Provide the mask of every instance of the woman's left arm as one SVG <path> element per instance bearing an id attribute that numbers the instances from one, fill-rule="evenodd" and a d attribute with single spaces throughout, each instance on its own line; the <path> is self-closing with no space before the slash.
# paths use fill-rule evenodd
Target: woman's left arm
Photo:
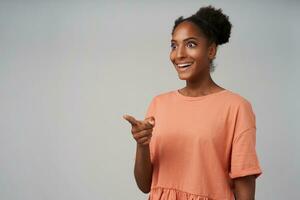
<path id="1" fill-rule="evenodd" d="M 247 175 L 249 176 L 240 177 L 233 179 L 234 187 L 234 192 L 235 200 L 254 200 L 255 198 L 255 184 L 256 178 L 255 180 L 255 175 Z"/>

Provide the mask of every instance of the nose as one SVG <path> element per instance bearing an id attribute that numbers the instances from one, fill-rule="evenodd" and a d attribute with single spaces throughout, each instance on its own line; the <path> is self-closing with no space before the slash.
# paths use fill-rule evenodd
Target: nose
<path id="1" fill-rule="evenodd" d="M 181 45 L 179 45 L 177 50 L 176 53 L 176 57 L 177 59 L 182 58 L 186 56 L 185 47 Z"/>

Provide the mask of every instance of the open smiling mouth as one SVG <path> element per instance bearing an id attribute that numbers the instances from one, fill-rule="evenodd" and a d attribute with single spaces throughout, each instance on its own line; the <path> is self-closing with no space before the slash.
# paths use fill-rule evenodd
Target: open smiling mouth
<path id="1" fill-rule="evenodd" d="M 176 64 L 176 68 L 180 71 L 182 72 L 188 70 L 191 66 L 193 63 L 184 63 L 180 64 Z"/>

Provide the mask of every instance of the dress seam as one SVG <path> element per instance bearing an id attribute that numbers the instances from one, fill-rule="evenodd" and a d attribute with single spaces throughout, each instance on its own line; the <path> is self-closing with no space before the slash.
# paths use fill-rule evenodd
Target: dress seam
<path id="1" fill-rule="evenodd" d="M 166 187 L 159 186 L 155 186 L 151 188 L 154 189 L 162 189 L 175 190 L 179 192 L 185 193 L 188 194 L 202 197 L 207 198 L 210 200 L 217 200 L 215 199 L 214 199 L 211 197 L 207 195 L 201 194 L 197 194 L 189 192 L 184 191 L 176 188 Z"/>

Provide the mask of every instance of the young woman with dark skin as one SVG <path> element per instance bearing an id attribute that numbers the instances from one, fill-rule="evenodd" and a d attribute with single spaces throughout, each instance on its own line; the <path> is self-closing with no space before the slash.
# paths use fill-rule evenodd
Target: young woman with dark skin
<path id="1" fill-rule="evenodd" d="M 216 55 L 217 51 L 217 48 L 215 43 L 208 40 L 198 27 L 191 22 L 185 21 L 177 26 L 172 36 L 170 59 L 178 73 L 179 78 L 182 80 L 186 80 L 186 87 L 178 91 L 184 95 L 195 97 L 209 94 L 225 90 L 212 80 L 210 73 L 210 64 Z M 234 192 L 236 200 L 254 200 L 255 194 L 255 177 L 252 175 L 241 177 L 234 179 Z M 185 68 L 182 71 L 178 66 L 179 63 L 192 63 L 190 67 Z"/>
<path id="2" fill-rule="evenodd" d="M 210 72 L 211 68 L 211 64 L 217 53 L 218 44 L 204 33 L 197 25 L 190 21 L 181 21 L 174 29 L 172 33 L 170 59 L 174 66 L 180 79 L 186 81 L 186 86 L 178 91 L 183 95 L 193 97 L 202 96 L 226 90 L 213 81 Z M 136 182 L 140 190 L 145 193 L 149 193 L 151 189 L 153 167 L 150 158 L 150 154 L 149 143 L 151 139 L 153 128 L 155 125 L 154 117 L 147 118 L 143 120 L 138 120 L 129 115 L 124 115 L 123 118 L 127 120 L 132 126 L 131 132 L 133 137 L 137 142 L 135 166 L 134 167 L 134 174 Z M 254 200 L 255 196 L 255 175 L 250 175 L 233 179 L 233 192 L 236 200 Z M 183 68 L 178 67 L 184 64 L 187 64 L 191 66 Z"/>

